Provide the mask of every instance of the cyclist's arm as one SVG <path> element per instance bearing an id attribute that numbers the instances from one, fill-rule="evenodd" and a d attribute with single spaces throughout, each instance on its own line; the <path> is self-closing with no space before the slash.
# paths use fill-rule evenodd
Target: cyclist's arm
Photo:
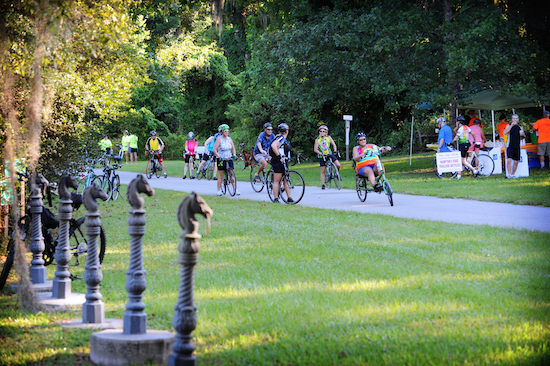
<path id="1" fill-rule="evenodd" d="M 219 148 L 221 139 L 218 138 L 216 141 L 212 151 L 217 158 L 219 158 L 219 155 L 217 149 Z"/>
<path id="2" fill-rule="evenodd" d="M 213 136 L 211 136 L 205 141 L 204 146 L 206 151 L 208 150 L 208 146 L 211 142 L 213 138 Z"/>
<path id="3" fill-rule="evenodd" d="M 263 150 L 263 147 L 260 141 L 258 141 L 256 145 L 257 145 L 258 149 L 261 152 L 259 153 L 266 154 L 267 152 Z"/>
<path id="4" fill-rule="evenodd" d="M 352 151 L 353 158 L 352 158 L 356 163 L 361 157 L 358 152 L 358 148 L 359 147 L 355 146 Z"/>
<path id="5" fill-rule="evenodd" d="M 159 153 L 162 152 L 165 146 L 162 140 L 158 137 L 157 138 L 159 141 Z"/>
<path id="6" fill-rule="evenodd" d="M 320 151 L 318 149 L 318 138 L 317 138 L 314 143 L 314 151 L 317 155 L 321 155 Z"/>

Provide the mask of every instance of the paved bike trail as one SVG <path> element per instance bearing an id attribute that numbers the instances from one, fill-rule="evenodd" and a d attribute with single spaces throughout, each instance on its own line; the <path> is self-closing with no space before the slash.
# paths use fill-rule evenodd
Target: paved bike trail
<path id="1" fill-rule="evenodd" d="M 408 195 L 393 193 L 394 207 L 390 206 L 386 194 L 369 193 L 365 202 L 360 202 L 355 190 L 345 189 L 338 190 L 334 189 L 323 190 L 319 187 L 307 186 L 303 198 L 298 205 L 338 210 L 387 215 L 402 218 L 438 221 L 462 224 L 484 225 L 537 231 L 550 232 L 550 207 L 541 207 L 469 200 L 463 199 L 452 199 L 423 196 Z M 152 187 L 162 189 L 186 192 L 194 191 L 204 196 L 215 195 L 216 191 L 216 181 L 183 179 L 179 177 L 153 178 L 148 181 Z M 243 199 L 270 202 L 265 189 L 259 193 L 254 192 L 248 181 L 239 181 L 237 187 L 242 195 L 233 197 L 225 196 L 233 200 Z M 122 184 L 127 184 L 139 174 L 119 170 Z"/>

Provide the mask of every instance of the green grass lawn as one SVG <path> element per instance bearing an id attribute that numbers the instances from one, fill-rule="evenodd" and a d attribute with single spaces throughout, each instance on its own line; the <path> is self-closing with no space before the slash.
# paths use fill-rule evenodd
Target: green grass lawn
<path id="1" fill-rule="evenodd" d="M 542 172 L 537 169 L 531 169 L 529 177 L 512 180 L 506 179 L 504 174 L 483 178 L 465 177 L 461 181 L 440 179 L 434 173 L 432 163 L 436 153 L 414 154 L 411 166 L 409 156 L 384 156 L 384 162 L 387 173 L 387 179 L 391 183 L 393 191 L 397 193 L 432 196 L 447 198 L 460 198 L 527 205 L 550 206 L 550 174 L 548 170 Z M 301 173 L 307 185 L 314 186 L 320 186 L 320 170 L 318 164 L 302 164 L 291 168 Z M 342 161 L 342 167 L 341 171 L 343 188 L 355 189 L 355 174 L 350 162 Z M 167 172 L 170 176 L 183 176 L 184 161 L 165 161 Z M 146 162 L 140 162 L 135 165 L 124 165 L 123 169 L 126 170 L 145 173 Z M 236 172 L 238 180 L 249 180 L 250 170 L 241 171 L 242 162 L 237 164 Z"/>
<path id="2" fill-rule="evenodd" d="M 550 363 L 550 270 L 549 253 L 550 233 L 392 218 L 388 216 L 364 214 L 209 197 L 208 202 L 215 212 L 210 236 L 201 238 L 200 261 L 195 269 L 195 294 L 199 323 L 194 333 L 198 362 L 203 365 L 538 365 Z M 0 363 L 10 365 L 39 364 L 88 364 L 90 330 L 62 329 L 57 323 L 72 316 L 67 314 L 29 314 L 16 309 L 14 295 L 0 295 Z M 176 208 L 185 193 L 157 190 L 155 196 L 146 198 L 147 231 L 144 237 L 144 261 L 147 272 L 147 289 L 144 294 L 149 328 L 169 330 L 177 297 L 179 268 L 176 248 L 181 230 L 176 221 Z M 99 205 L 108 240 L 103 270 L 102 292 L 107 318 L 122 318 L 127 300 L 124 284 L 129 257 L 129 240 L 126 223 L 129 207 L 124 199 Z M 73 291 L 86 292 L 83 281 L 74 281 Z M 316 168 L 300 167 L 314 175 Z M 48 272 L 51 279 L 56 268 L 49 266 Z"/>

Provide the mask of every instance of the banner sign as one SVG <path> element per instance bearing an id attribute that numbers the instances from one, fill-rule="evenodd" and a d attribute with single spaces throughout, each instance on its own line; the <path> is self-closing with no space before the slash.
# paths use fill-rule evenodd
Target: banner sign
<path id="1" fill-rule="evenodd" d="M 462 164 L 460 151 L 454 151 L 452 152 L 444 152 L 436 154 L 436 159 L 438 172 L 439 174 L 443 173 L 454 172 L 462 171 Z"/>

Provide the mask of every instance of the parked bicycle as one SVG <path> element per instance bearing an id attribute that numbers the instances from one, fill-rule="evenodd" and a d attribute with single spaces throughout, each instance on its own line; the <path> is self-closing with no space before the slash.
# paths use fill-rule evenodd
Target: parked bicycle
<path id="1" fill-rule="evenodd" d="M 322 157 L 325 163 L 325 185 L 331 189 L 333 182 L 335 187 L 339 190 L 341 189 L 341 179 L 338 168 L 334 162 L 327 155 L 323 155 Z"/>
<path id="2" fill-rule="evenodd" d="M 87 239 L 85 235 L 83 225 L 86 217 L 82 217 L 78 219 L 72 218 L 69 225 L 69 239 L 71 255 L 74 259 L 69 264 L 70 278 L 74 280 L 77 279 L 82 279 L 87 257 Z M 58 241 L 56 230 L 59 226 L 59 221 L 52 212 L 45 205 L 41 217 L 42 231 L 45 247 L 43 253 L 44 265 L 49 265 L 53 263 Z M 0 292 L 4 287 L 14 262 L 16 247 L 16 234 L 17 230 L 13 229 L 7 248 L 7 257 L 0 275 Z M 30 207 L 27 207 L 25 215 L 20 218 L 17 224 L 21 238 L 28 247 L 30 243 L 30 239 L 33 214 L 31 212 Z M 104 259 L 106 247 L 106 236 L 103 227 L 101 227 L 98 243 L 98 252 L 100 264 Z M 51 192 L 49 183 L 42 176 L 41 183 L 41 188 L 47 196 L 50 209 L 51 207 Z M 73 198 L 73 209 L 78 210 L 81 201 L 76 194 Z M 29 179 L 28 175 L 21 173 L 17 173 L 21 182 L 25 179 Z"/>
<path id="3" fill-rule="evenodd" d="M 245 143 L 241 143 L 240 146 L 241 147 L 241 151 L 237 156 L 236 160 L 239 161 L 243 160 L 243 166 L 240 171 L 242 171 L 248 167 L 253 167 L 256 163 L 256 162 L 253 156 L 249 151 L 245 150 Z"/>
<path id="4" fill-rule="evenodd" d="M 151 156 L 147 162 L 146 171 L 146 175 L 148 179 L 151 179 L 154 174 L 157 178 L 160 178 L 161 173 L 161 169 L 159 164 L 158 155 L 159 151 L 157 150 L 147 150 L 146 153 L 146 157 L 149 153 Z"/>
<path id="5" fill-rule="evenodd" d="M 214 179 L 213 178 L 214 165 L 216 164 L 214 155 L 210 154 L 208 159 L 202 169 L 198 171 L 198 173 L 197 178 L 200 179 L 204 178 L 208 180 Z"/>
<path id="6" fill-rule="evenodd" d="M 463 165 L 463 168 L 467 175 L 471 174 L 476 178 L 482 178 L 489 177 L 494 171 L 495 165 L 493 160 L 490 156 L 487 148 L 480 148 L 479 154 L 474 151 L 469 151 L 467 161 L 473 168 L 479 172 L 477 175 L 467 167 Z M 432 165 L 434 170 L 435 175 L 443 179 L 453 179 L 459 174 L 456 172 L 451 172 L 439 173 L 437 167 L 437 158 L 434 158 Z M 456 151 L 451 145 L 450 148 L 452 151 Z"/>
<path id="7" fill-rule="evenodd" d="M 98 175 L 92 183 L 98 186 L 106 193 L 108 197 L 107 201 L 111 200 L 116 201 L 120 194 L 120 177 L 116 171 L 122 165 L 115 163 L 112 168 L 110 166 L 106 166 L 103 170 L 103 175 Z"/>
<path id="8" fill-rule="evenodd" d="M 300 152 L 290 159 L 289 164 L 289 165 L 294 166 L 297 164 L 305 163 L 305 162 L 309 163 L 313 163 L 313 160 L 304 154 Z"/>
<path id="9" fill-rule="evenodd" d="M 78 194 L 82 195 L 85 189 L 92 184 L 94 180 L 99 176 L 95 174 L 93 166 L 93 160 L 87 160 L 88 165 L 88 169 L 87 172 L 83 173 L 79 173 L 76 177 L 76 178 L 78 182 L 77 194 Z"/>
<path id="10" fill-rule="evenodd" d="M 305 183 L 303 177 L 298 172 L 289 170 L 286 160 L 282 160 L 285 170 L 279 184 L 279 196 L 286 204 L 296 204 L 300 202 L 305 192 Z M 273 203 L 275 199 L 273 190 L 274 176 L 273 170 L 270 170 L 267 174 L 267 179 L 266 183 L 268 196 Z"/>
<path id="11" fill-rule="evenodd" d="M 231 196 L 235 196 L 237 188 L 237 181 L 235 175 L 234 169 L 229 167 L 230 164 L 227 164 L 227 168 L 225 171 L 223 179 L 221 186 L 222 193 L 225 195 L 227 191 Z M 233 159 L 222 159 L 228 161 Z"/>

